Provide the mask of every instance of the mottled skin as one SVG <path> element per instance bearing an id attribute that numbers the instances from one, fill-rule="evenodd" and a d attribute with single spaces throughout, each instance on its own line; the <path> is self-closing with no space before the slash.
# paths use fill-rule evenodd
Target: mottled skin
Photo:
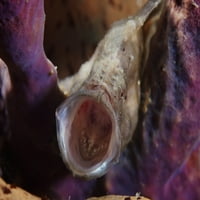
<path id="1" fill-rule="evenodd" d="M 106 170 L 113 160 L 117 160 L 119 156 L 119 152 L 132 133 L 132 125 L 129 119 L 131 118 L 129 111 L 126 107 L 129 100 L 132 97 L 136 107 L 138 106 L 139 92 L 137 83 L 138 79 L 137 67 L 139 66 L 139 60 L 137 59 L 141 50 L 137 42 L 139 35 L 134 34 L 132 40 L 131 32 L 138 26 L 131 21 L 126 28 L 126 23 L 116 26 L 110 31 L 98 47 L 92 59 L 89 63 L 91 70 L 82 82 L 80 82 L 82 74 L 80 73 L 74 77 L 75 82 L 67 93 L 72 94 L 72 95 L 59 109 L 57 113 L 58 131 L 58 135 L 61 151 L 63 154 L 63 159 L 67 162 L 74 173 L 84 176 L 99 176 L 106 172 Z M 102 158 L 98 163 L 105 162 L 105 166 L 103 169 L 101 166 L 97 167 L 91 165 L 91 170 L 84 171 L 85 166 L 84 161 L 86 159 L 79 159 L 71 156 L 71 152 L 76 151 L 73 145 L 76 146 L 76 144 L 70 144 L 70 136 L 73 132 L 73 126 L 70 125 L 73 120 L 73 115 L 77 116 L 77 106 L 81 106 L 87 100 L 81 100 L 84 99 L 91 98 L 90 102 L 94 101 L 94 109 L 98 109 L 98 107 L 104 107 L 103 109 L 108 111 L 111 130 L 108 134 L 113 134 L 110 138 L 109 145 L 106 150 L 109 154 L 104 162 L 103 153 Z M 76 124 L 81 127 L 79 133 L 76 138 L 82 137 L 81 133 L 84 129 L 92 135 L 91 123 L 87 125 L 82 124 L 82 118 L 78 117 L 80 119 Z M 137 109 L 133 108 L 134 113 L 130 112 L 133 116 L 137 122 Z M 126 77 L 131 74 L 133 74 L 132 84 L 130 84 L 130 79 Z M 100 118 L 105 116 L 103 115 L 100 117 L 101 112 L 93 118 Z M 128 87 L 131 87 L 133 84 L 132 91 L 128 93 Z M 126 41 L 135 44 L 135 49 Z M 96 134 L 103 132 L 98 130 L 96 125 Z M 99 146 L 104 145 L 99 139 Z M 75 159 L 81 160 L 75 164 Z M 89 116 L 92 114 L 85 114 L 85 117 Z M 136 59 L 132 58 L 134 54 Z M 128 29 L 130 33 L 126 33 Z M 95 170 L 100 167 L 98 171 Z M 73 140 L 75 143 L 75 138 Z M 125 39 L 127 37 L 127 41 Z"/>

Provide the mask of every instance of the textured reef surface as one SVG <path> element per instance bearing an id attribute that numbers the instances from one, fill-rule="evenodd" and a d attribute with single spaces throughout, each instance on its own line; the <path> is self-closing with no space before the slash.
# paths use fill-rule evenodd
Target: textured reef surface
<path id="1" fill-rule="evenodd" d="M 131 193 L 133 188 L 144 193 L 154 199 L 199 199 L 200 195 L 198 188 L 200 182 L 199 175 L 200 166 L 199 163 L 199 130 L 200 126 L 198 109 L 200 105 L 198 98 L 199 92 L 199 56 L 200 52 L 199 43 L 199 37 L 200 25 L 198 19 L 200 12 L 200 1 L 167 1 L 161 19 L 159 23 L 157 32 L 152 40 L 151 49 L 141 84 L 142 82 L 142 87 L 143 97 L 141 105 L 141 113 L 138 128 L 135 133 L 135 140 L 129 145 L 128 154 L 128 159 L 125 159 L 123 166 L 116 167 L 116 172 L 108 173 L 108 180 L 111 187 L 111 192 Z M 123 185 L 128 185 L 131 187 L 123 187 Z"/>

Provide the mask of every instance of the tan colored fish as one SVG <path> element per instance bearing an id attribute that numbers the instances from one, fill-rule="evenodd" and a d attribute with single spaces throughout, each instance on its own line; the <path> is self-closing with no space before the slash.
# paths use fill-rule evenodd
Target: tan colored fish
<path id="1" fill-rule="evenodd" d="M 144 23 L 153 10 L 158 6 L 161 0 L 149 0 L 137 16 L 122 20 L 114 24 L 99 44 L 94 54 L 90 60 L 81 66 L 79 72 L 75 75 L 61 82 L 60 86 L 69 96 L 65 102 L 58 108 L 56 113 L 57 123 L 57 133 L 59 145 L 62 157 L 64 161 L 75 175 L 77 175 L 91 178 L 98 177 L 104 174 L 114 163 L 118 162 L 120 154 L 123 148 L 131 139 L 138 120 L 138 110 L 140 98 L 140 87 L 139 70 L 141 63 L 143 48 L 142 27 Z"/>

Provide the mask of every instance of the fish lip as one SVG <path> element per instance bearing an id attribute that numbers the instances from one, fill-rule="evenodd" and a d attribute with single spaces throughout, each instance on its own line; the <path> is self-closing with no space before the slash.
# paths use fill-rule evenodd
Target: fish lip
<path id="1" fill-rule="evenodd" d="M 100 99 L 99 98 L 96 91 L 90 90 L 92 91 L 88 91 L 77 93 L 71 96 L 62 104 L 57 108 L 56 113 L 57 134 L 57 138 L 62 158 L 64 162 L 73 173 L 75 176 L 79 176 L 84 177 L 88 179 L 95 178 L 99 177 L 105 174 L 111 166 L 118 162 L 122 145 L 120 134 L 120 130 L 118 124 L 118 120 L 115 112 L 109 100 L 107 102 L 105 97 Z M 106 109 L 110 115 L 113 124 L 113 128 L 108 150 L 102 161 L 99 162 L 93 166 L 88 168 L 80 167 L 71 155 L 68 140 L 69 136 L 66 132 L 66 127 L 70 127 L 73 120 L 65 120 L 69 117 L 73 119 L 74 117 L 72 110 L 76 109 L 74 113 L 76 113 L 77 108 L 84 100 L 89 98 L 102 104 Z"/>

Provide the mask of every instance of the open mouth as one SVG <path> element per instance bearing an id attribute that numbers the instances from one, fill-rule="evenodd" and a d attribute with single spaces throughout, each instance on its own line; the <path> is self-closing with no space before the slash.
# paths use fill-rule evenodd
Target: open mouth
<path id="1" fill-rule="evenodd" d="M 109 165 L 118 157 L 118 153 L 120 149 L 120 141 L 118 137 L 118 132 L 115 118 L 113 113 L 110 108 L 101 101 L 94 98 L 90 96 L 84 95 L 79 95 L 74 97 L 69 98 L 57 112 L 57 122 L 59 131 L 58 138 L 61 151 L 64 162 L 65 161 L 75 174 L 80 175 L 87 176 L 99 176 L 99 174 L 105 173 Z"/>
<path id="2" fill-rule="evenodd" d="M 75 114 L 71 127 L 71 132 L 69 140 L 69 144 L 74 158 L 81 166 L 86 167 L 91 167 L 99 162 L 104 159 L 109 147 L 110 140 L 112 133 L 112 121 L 110 116 L 106 108 L 100 103 L 92 99 L 84 99 L 79 106 Z"/>

